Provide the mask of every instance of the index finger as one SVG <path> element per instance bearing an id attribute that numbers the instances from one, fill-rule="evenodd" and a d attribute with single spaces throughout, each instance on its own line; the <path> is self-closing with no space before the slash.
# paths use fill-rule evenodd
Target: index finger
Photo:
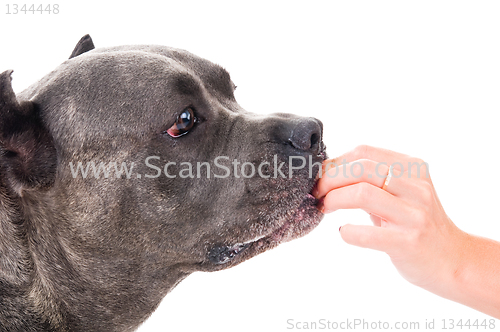
<path id="1" fill-rule="evenodd" d="M 389 150 L 381 148 L 364 145 L 360 145 L 354 149 L 336 158 L 328 159 L 323 163 L 328 166 L 324 171 L 326 172 L 329 168 L 362 159 L 368 159 L 377 162 L 384 162 L 388 164 L 386 165 L 391 165 L 395 163 L 400 163 L 403 161 L 408 161 L 412 159 L 410 156 Z M 404 164 L 402 169 L 399 170 L 405 171 Z"/>

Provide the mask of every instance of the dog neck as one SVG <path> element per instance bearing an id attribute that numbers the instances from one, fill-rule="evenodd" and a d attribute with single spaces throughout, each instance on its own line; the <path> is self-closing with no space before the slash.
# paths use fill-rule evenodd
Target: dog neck
<path id="1" fill-rule="evenodd" d="M 189 273 L 175 266 L 151 266 L 151 261 L 146 259 L 142 262 L 132 259 L 127 259 L 126 255 L 117 255 L 116 251 L 100 246 L 91 255 L 85 254 L 91 244 L 77 243 L 76 238 L 84 239 L 79 229 L 71 226 L 68 221 L 73 213 L 68 209 L 61 211 L 61 201 L 56 205 L 56 196 L 51 192 L 26 192 L 20 197 L 13 198 L 7 187 L 0 183 L 0 318 L 12 317 L 6 320 L 0 319 L 0 330 L 17 331 L 70 331 L 74 330 L 99 331 L 132 331 L 139 325 L 156 309 L 163 297 Z M 87 246 L 84 250 L 80 250 L 82 246 Z M 71 239 L 68 232 L 73 232 Z"/>

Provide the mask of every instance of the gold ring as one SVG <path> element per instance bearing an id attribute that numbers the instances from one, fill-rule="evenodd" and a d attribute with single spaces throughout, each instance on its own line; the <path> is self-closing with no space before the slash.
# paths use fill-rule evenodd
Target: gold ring
<path id="1" fill-rule="evenodd" d="M 388 172 L 387 177 L 386 175 L 385 181 L 382 187 L 382 191 L 383 190 L 387 191 L 387 188 L 392 177 L 392 168 L 393 170 L 392 166 L 390 166 Z"/>

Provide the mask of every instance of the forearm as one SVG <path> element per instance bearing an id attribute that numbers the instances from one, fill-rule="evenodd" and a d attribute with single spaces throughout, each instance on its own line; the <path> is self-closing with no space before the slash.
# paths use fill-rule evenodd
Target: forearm
<path id="1" fill-rule="evenodd" d="M 497 318 L 500 318 L 500 242 L 459 231 L 455 245 L 455 249 L 457 253 L 453 267 L 442 280 L 443 285 L 438 285 L 429 290 L 437 294 L 449 299 L 463 304 Z"/>

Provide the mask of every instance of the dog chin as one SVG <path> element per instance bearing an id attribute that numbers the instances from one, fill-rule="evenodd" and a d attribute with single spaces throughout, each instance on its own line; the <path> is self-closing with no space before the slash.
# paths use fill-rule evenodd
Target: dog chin
<path id="1" fill-rule="evenodd" d="M 202 264 L 201 270 L 212 271 L 224 269 L 234 266 L 257 255 L 275 247 L 282 243 L 304 236 L 318 226 L 323 217 L 323 213 L 318 210 L 316 206 L 319 201 L 311 194 L 307 192 L 304 196 L 298 207 L 294 210 L 280 223 L 278 227 L 265 234 L 240 243 L 236 243 L 230 246 L 218 246 L 211 248 L 208 254 L 208 260 Z"/>

